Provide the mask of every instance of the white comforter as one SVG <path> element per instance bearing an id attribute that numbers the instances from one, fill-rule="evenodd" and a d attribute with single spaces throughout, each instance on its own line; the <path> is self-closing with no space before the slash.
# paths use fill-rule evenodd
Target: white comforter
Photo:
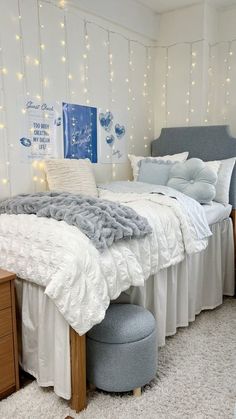
<path id="1" fill-rule="evenodd" d="M 80 334 L 86 333 L 91 327 L 103 319 L 110 300 L 118 297 L 120 293 L 132 286 L 142 286 L 147 278 L 159 270 L 178 263 L 184 258 L 185 252 L 190 253 L 201 251 L 207 246 L 207 239 L 198 239 L 196 232 L 189 218 L 177 201 L 166 196 L 145 194 L 118 195 L 108 191 L 103 191 L 101 196 L 107 199 L 123 201 L 141 215 L 146 216 L 153 229 L 153 233 L 145 238 L 118 242 L 103 253 L 99 253 L 87 237 L 75 227 L 67 225 L 64 221 L 59 222 L 53 219 L 38 218 L 34 215 L 8 215 L 4 214 L 0 216 L 0 267 L 13 271 L 20 277 L 45 287 L 45 292 L 52 300 L 70 325 Z"/>

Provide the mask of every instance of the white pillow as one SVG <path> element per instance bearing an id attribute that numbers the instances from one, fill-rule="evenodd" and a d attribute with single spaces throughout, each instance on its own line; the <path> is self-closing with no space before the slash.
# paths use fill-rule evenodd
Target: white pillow
<path id="1" fill-rule="evenodd" d="M 210 168 L 218 177 L 218 173 L 221 165 L 221 161 L 207 161 L 209 162 L 204 162 L 207 167 Z"/>
<path id="2" fill-rule="evenodd" d="M 45 168 L 49 189 L 60 192 L 68 192 L 78 194 L 82 194 L 97 197 L 98 195 L 95 179 L 92 169 L 92 163 L 87 159 L 55 159 L 51 160 L 45 160 Z"/>
<path id="3" fill-rule="evenodd" d="M 161 160 L 166 161 L 170 161 L 183 162 L 187 160 L 189 152 L 184 152 L 182 153 L 180 153 L 172 155 L 168 155 L 160 157 L 161 156 L 155 157 L 147 157 L 151 160 L 155 160 L 159 161 Z M 132 155 L 128 155 L 133 171 L 133 177 L 135 181 L 137 180 L 140 168 L 138 164 L 141 160 L 148 158 L 146 157 Z"/>
<path id="4" fill-rule="evenodd" d="M 218 179 L 216 185 L 216 195 L 214 199 L 214 201 L 227 205 L 229 202 L 229 193 L 232 173 L 235 165 L 236 157 L 219 161 L 215 161 L 205 162 L 208 168 L 213 168 L 212 164 L 216 164 L 216 162 L 219 166 L 217 173 L 218 175 Z"/>

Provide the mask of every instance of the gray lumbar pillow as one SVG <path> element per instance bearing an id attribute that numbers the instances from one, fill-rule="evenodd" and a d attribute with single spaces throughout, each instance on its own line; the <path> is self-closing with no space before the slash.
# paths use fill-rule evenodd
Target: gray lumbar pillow
<path id="1" fill-rule="evenodd" d="M 156 160 L 148 158 L 141 160 L 138 164 L 139 168 L 138 181 L 141 182 L 149 183 L 159 185 L 166 185 L 168 181 L 169 177 L 169 173 L 171 168 L 176 162 L 170 161 L 165 161 L 156 159 Z"/>
<path id="2" fill-rule="evenodd" d="M 217 181 L 217 176 L 212 170 L 207 167 L 203 161 L 197 158 L 192 158 L 183 163 L 177 163 L 171 167 L 169 174 L 169 178 L 167 186 L 171 187 L 191 197 L 196 200 L 200 203 L 205 204 L 210 203 L 214 199 L 216 192 L 215 186 Z"/>

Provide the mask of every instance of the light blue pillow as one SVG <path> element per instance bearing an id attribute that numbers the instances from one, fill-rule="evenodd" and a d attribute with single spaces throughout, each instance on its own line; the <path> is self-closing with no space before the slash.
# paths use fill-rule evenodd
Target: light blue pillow
<path id="1" fill-rule="evenodd" d="M 169 178 L 167 185 L 169 187 L 171 187 L 189 196 L 197 201 L 202 204 L 209 204 L 214 198 L 216 194 L 216 190 L 215 186 L 217 181 L 217 176 L 215 172 L 206 166 L 206 164 L 201 160 L 196 158 L 192 158 L 183 163 L 177 163 L 170 169 Z"/>
<path id="2" fill-rule="evenodd" d="M 155 160 L 148 158 L 141 160 L 138 164 L 139 168 L 138 181 L 141 182 L 149 183 L 159 185 L 166 185 L 168 181 L 169 177 L 169 173 L 171 168 L 177 162 L 159 160 Z"/>

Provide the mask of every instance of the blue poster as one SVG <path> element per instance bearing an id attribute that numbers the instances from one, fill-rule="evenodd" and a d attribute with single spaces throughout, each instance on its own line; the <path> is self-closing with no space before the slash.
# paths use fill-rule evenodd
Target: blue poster
<path id="1" fill-rule="evenodd" d="M 64 158 L 80 159 L 89 158 L 92 163 L 97 163 L 97 109 L 93 107 L 63 103 L 63 115 L 64 137 Z"/>

